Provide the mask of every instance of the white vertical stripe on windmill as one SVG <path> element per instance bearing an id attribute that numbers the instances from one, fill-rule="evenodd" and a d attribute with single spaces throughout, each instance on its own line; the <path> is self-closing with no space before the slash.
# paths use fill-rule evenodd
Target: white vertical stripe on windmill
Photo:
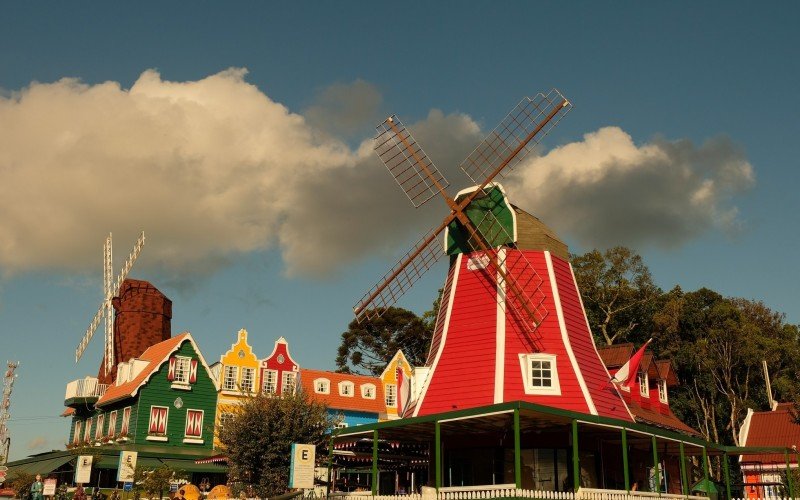
<path id="1" fill-rule="evenodd" d="M 415 407 L 413 415 L 415 418 L 418 414 L 423 402 L 432 378 L 437 366 L 446 342 L 446 339 L 453 308 L 454 299 L 458 281 L 458 277 L 461 269 L 463 254 L 458 254 L 453 270 L 454 274 L 450 288 L 447 307 L 442 332 L 442 338 L 440 339 L 438 352 L 437 352 L 420 393 L 420 395 Z"/>
<path id="2" fill-rule="evenodd" d="M 494 404 L 503 403 L 504 399 L 505 348 L 506 326 L 506 290 L 505 281 L 498 275 L 496 292 L 497 294 L 496 323 L 495 368 L 494 399 Z M 502 271 L 508 273 L 505 263 L 506 253 L 506 249 L 499 249 L 496 257 Z"/>
<path id="3" fill-rule="evenodd" d="M 552 291 L 563 342 L 585 400 L 591 414 L 596 415 L 598 414 L 579 366 L 571 346 L 564 318 L 564 314 L 562 308 L 551 255 L 549 251 L 544 252 Z"/>

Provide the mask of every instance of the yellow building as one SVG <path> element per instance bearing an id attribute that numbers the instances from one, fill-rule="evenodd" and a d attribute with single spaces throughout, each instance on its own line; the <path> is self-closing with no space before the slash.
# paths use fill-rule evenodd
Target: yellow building
<path id="1" fill-rule="evenodd" d="M 410 401 L 411 399 L 412 368 L 402 351 L 398 350 L 394 356 L 389 362 L 380 377 L 384 388 L 384 392 L 386 407 L 386 415 L 388 420 L 396 419 L 402 417 L 402 412 Z"/>
<path id="2" fill-rule="evenodd" d="M 220 362 L 211 368 L 217 378 L 219 390 L 217 400 L 217 406 L 215 428 L 214 446 L 219 448 L 219 432 L 223 428 L 225 421 L 239 404 L 246 398 L 256 394 L 259 388 L 258 373 L 259 362 L 247 340 L 248 333 L 244 328 L 238 331 L 238 338 L 228 351 L 220 357 Z"/>

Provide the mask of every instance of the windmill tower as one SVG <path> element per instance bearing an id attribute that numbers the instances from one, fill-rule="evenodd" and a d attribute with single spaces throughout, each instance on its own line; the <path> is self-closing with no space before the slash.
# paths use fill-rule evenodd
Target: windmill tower
<path id="1" fill-rule="evenodd" d="M 17 376 L 15 372 L 20 363 L 8 361 L 7 364 L 7 369 L 4 376 L 2 403 L 0 403 L 0 465 L 4 465 L 8 458 L 10 443 L 10 438 L 9 431 L 6 424 L 10 417 L 10 405 L 14 382 Z"/>
<path id="2" fill-rule="evenodd" d="M 359 321 L 379 316 L 444 255 L 449 255 L 450 264 L 433 337 L 418 396 L 404 412 L 404 416 L 418 416 L 512 401 L 527 401 L 571 410 L 631 420 L 631 415 L 616 388 L 607 382 L 610 378 L 596 350 L 568 258 L 567 247 L 539 220 L 510 203 L 497 177 L 520 162 L 572 107 L 557 89 L 533 98 L 524 98 L 459 166 L 475 184 L 451 197 L 445 192 L 448 182 L 395 115 L 390 117 L 377 127 L 375 151 L 416 208 L 439 194 L 451 210 L 441 223 L 418 242 L 353 309 Z M 439 237 L 445 238 L 443 251 Z"/>
<path id="3" fill-rule="evenodd" d="M 145 242 L 145 235 L 142 231 L 129 256 L 115 280 L 113 275 L 112 254 L 112 236 L 110 232 L 104 244 L 104 277 L 103 282 L 104 298 L 90 325 L 76 349 L 76 363 L 79 361 L 98 327 L 100 322 L 104 320 L 105 327 L 104 344 L 104 359 L 100 369 L 100 379 L 106 382 L 114 376 L 116 361 L 114 330 L 114 312 L 112 302 L 119 292 L 123 282 L 127 277 Z"/>

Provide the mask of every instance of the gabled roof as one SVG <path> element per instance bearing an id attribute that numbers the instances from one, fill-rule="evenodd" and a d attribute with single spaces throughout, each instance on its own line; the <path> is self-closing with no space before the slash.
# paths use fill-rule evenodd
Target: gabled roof
<path id="1" fill-rule="evenodd" d="M 177 336 L 158 343 L 151 346 L 137 359 L 148 363 L 134 379 L 119 385 L 114 384 L 110 385 L 103 396 L 97 401 L 96 406 L 102 406 L 121 399 L 135 396 L 140 388 L 148 382 L 151 377 L 185 341 L 191 342 L 202 366 L 207 370 L 209 369 L 197 346 L 189 333 L 185 332 Z"/>
<path id="2" fill-rule="evenodd" d="M 670 387 L 678 385 L 679 382 L 677 376 L 670 360 L 657 360 L 655 363 L 659 376 L 658 378 L 662 380 L 666 380 L 668 386 Z"/>
<path id="3" fill-rule="evenodd" d="M 358 411 L 382 414 L 386 412 L 386 408 L 383 385 L 378 377 L 342 373 L 300 368 L 300 382 L 303 390 L 313 399 L 323 402 L 333 409 Z M 330 394 L 317 394 L 314 389 L 314 379 L 324 378 L 330 380 Z M 348 380 L 354 384 L 354 393 L 352 397 L 339 395 L 338 384 Z M 367 399 L 362 397 L 360 387 L 364 384 L 371 384 L 375 386 L 375 399 Z"/>
<path id="4" fill-rule="evenodd" d="M 743 437 L 741 445 L 749 447 L 782 447 L 791 448 L 795 446 L 800 447 L 800 425 L 795 421 L 791 403 L 779 403 L 773 411 L 761 411 L 752 413 L 747 431 Z M 742 455 L 742 462 L 753 462 L 785 464 L 785 454 L 769 454 L 763 453 L 759 454 Z M 790 461 L 795 464 L 796 458 L 794 453 L 790 453 Z"/>
<path id="5" fill-rule="evenodd" d="M 395 371 L 397 367 L 395 363 L 399 364 L 402 363 L 408 366 L 413 369 L 402 351 L 403 350 L 398 350 L 395 354 L 387 364 L 385 368 L 381 374 L 379 378 L 383 380 L 386 376 L 388 371 L 394 364 Z"/>
<path id="6" fill-rule="evenodd" d="M 620 344 L 607 346 L 598 346 L 597 349 L 601 359 L 608 369 L 619 368 L 629 361 L 634 351 L 634 345 L 631 343 Z"/>
<path id="7" fill-rule="evenodd" d="M 693 436 L 700 437 L 700 433 L 683 422 L 675 416 L 669 408 L 667 408 L 668 413 L 665 414 L 660 412 L 642 407 L 639 403 L 632 399 L 626 399 L 629 409 L 634 416 L 637 422 L 643 423 L 675 431 Z"/>

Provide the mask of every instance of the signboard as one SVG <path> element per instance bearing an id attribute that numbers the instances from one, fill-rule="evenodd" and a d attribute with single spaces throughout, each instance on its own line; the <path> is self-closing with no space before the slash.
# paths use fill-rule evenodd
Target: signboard
<path id="1" fill-rule="evenodd" d="M 172 493 L 174 493 L 178 491 L 179 484 L 175 482 L 171 482 L 170 485 L 170 490 L 168 490 Z"/>
<path id="2" fill-rule="evenodd" d="M 134 451 L 121 451 L 118 465 L 117 482 L 132 482 L 133 480 L 138 456 L 138 452 Z"/>
<path id="3" fill-rule="evenodd" d="M 74 482 L 77 484 L 86 484 L 90 482 L 92 466 L 93 457 L 90 455 L 80 455 L 78 458 L 75 471 L 75 477 Z"/>
<path id="4" fill-rule="evenodd" d="M 293 443 L 291 447 L 291 460 L 290 471 L 289 488 L 309 489 L 314 487 L 315 451 L 315 446 L 311 444 L 305 444 Z"/>
<path id="5" fill-rule="evenodd" d="M 57 480 L 53 478 L 43 480 L 44 484 L 43 495 L 46 496 L 55 496 Z"/>
<path id="6" fill-rule="evenodd" d="M 133 482 L 125 482 L 123 485 L 123 490 L 124 492 L 128 492 L 132 491 L 133 487 Z"/>

